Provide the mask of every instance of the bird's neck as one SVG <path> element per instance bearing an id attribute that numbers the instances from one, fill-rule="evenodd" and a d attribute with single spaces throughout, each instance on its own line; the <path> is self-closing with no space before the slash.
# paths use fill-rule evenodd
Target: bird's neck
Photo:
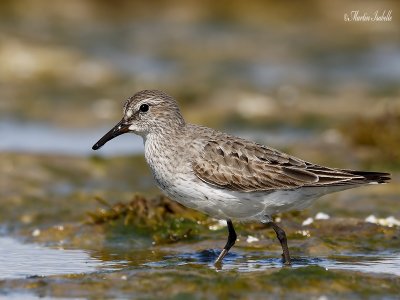
<path id="1" fill-rule="evenodd" d="M 159 134 L 151 133 L 144 137 L 145 154 L 145 158 L 158 185 L 161 187 L 168 185 L 168 180 L 172 180 L 174 178 L 173 174 L 177 174 L 181 167 L 185 145 L 181 143 L 181 134 L 175 133 L 168 133 L 164 132 L 163 134 Z"/>
<path id="2" fill-rule="evenodd" d="M 145 149 L 145 153 L 146 159 L 151 156 L 164 156 L 171 155 L 177 151 L 178 146 L 180 137 L 185 129 L 183 127 L 178 130 L 174 128 L 166 128 L 148 133 L 145 137 L 144 135 L 143 138 Z"/>

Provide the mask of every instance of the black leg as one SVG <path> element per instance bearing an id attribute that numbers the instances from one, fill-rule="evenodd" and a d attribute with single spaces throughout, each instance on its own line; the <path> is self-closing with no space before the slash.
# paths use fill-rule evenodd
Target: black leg
<path id="1" fill-rule="evenodd" d="M 271 222 L 266 223 L 268 224 L 273 228 L 275 232 L 277 237 L 280 242 L 283 252 L 283 256 L 284 264 L 290 265 L 291 264 L 291 260 L 288 247 L 287 244 L 287 240 L 286 235 L 283 229 L 282 229 L 275 223 L 271 221 Z"/>
<path id="2" fill-rule="evenodd" d="M 217 264 L 221 264 L 223 259 L 226 255 L 230 249 L 235 243 L 237 238 L 236 232 L 235 231 L 231 220 L 229 219 L 227 219 L 228 232 L 229 232 L 227 243 L 215 262 L 216 266 Z"/>

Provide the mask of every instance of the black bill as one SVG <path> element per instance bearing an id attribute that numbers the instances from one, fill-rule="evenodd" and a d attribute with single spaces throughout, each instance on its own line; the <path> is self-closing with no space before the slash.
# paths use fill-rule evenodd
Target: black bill
<path id="1" fill-rule="evenodd" d="M 92 149 L 94 150 L 98 150 L 100 148 L 109 141 L 114 138 L 129 131 L 129 124 L 126 124 L 124 120 L 122 120 L 116 125 L 100 139 L 97 143 L 93 145 Z"/>

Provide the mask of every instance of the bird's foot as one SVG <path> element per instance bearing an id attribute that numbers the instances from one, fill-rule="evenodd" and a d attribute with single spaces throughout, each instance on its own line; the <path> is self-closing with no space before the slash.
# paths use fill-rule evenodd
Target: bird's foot
<path id="1" fill-rule="evenodd" d="M 292 265 L 290 256 L 286 257 L 285 258 L 285 254 L 283 253 L 280 255 L 282 256 L 283 264 L 286 266 L 290 266 Z"/>
<path id="2" fill-rule="evenodd" d="M 228 252 L 226 249 L 223 249 L 214 263 L 215 266 L 218 266 L 216 265 L 221 266 L 222 264 L 222 262 L 224 258 Z"/>

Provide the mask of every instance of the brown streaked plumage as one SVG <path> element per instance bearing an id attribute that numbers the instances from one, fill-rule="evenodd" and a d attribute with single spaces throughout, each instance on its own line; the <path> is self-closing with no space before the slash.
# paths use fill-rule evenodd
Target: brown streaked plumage
<path id="1" fill-rule="evenodd" d="M 390 173 L 359 171 L 330 168 L 307 162 L 263 145 L 227 134 L 205 127 L 186 123 L 181 114 L 177 102 L 170 96 L 163 92 L 154 90 L 147 90 L 136 93 L 125 102 L 123 119 L 93 146 L 94 151 L 98 149 L 108 141 L 123 133 L 132 132 L 143 137 L 145 149 L 145 156 L 158 186 L 171 198 L 187 206 L 201 211 L 217 218 L 226 218 L 229 234 L 227 243 L 215 263 L 220 264 L 236 240 L 236 234 L 231 219 L 246 221 L 257 220 L 268 224 L 273 228 L 282 247 L 284 263 L 290 264 L 290 257 L 285 232 L 272 220 L 271 215 L 288 210 L 305 208 L 318 198 L 326 194 L 372 183 L 387 183 L 390 179 Z"/>
<path id="2" fill-rule="evenodd" d="M 374 172 L 364 172 L 330 168 L 310 163 L 265 146 L 238 138 L 230 136 L 229 139 L 220 140 L 210 139 L 199 156 L 194 159 L 193 165 L 193 169 L 196 175 L 202 180 L 213 185 L 237 191 L 248 192 L 253 192 L 268 191 L 280 189 L 293 189 L 301 187 L 335 186 L 344 185 L 360 185 L 372 182 L 383 183 L 387 182 L 390 178 L 388 173 Z"/>

